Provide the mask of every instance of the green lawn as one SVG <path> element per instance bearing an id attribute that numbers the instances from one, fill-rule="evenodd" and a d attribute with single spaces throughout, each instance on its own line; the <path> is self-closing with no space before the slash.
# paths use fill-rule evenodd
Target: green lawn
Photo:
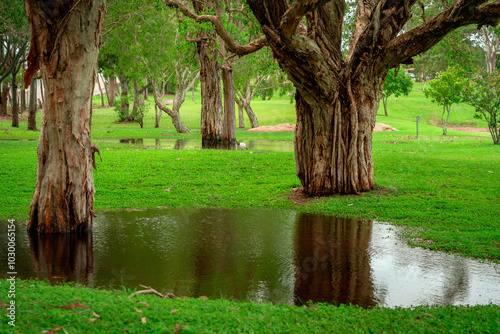
<path id="1" fill-rule="evenodd" d="M 447 137 L 443 137 L 441 128 L 430 124 L 440 118 L 441 108 L 425 99 L 419 85 L 408 97 L 389 98 L 389 117 L 383 116 L 383 108 L 379 110 L 377 121 L 396 127 L 400 131 L 374 133 L 373 147 L 376 190 L 361 195 L 312 199 L 306 204 L 297 204 L 290 200 L 294 187 L 300 186 L 295 170 L 294 153 L 237 151 L 197 150 L 177 151 L 113 143 L 98 138 L 199 138 L 199 103 L 187 101 L 181 111 L 185 123 L 193 134 L 177 135 L 168 117 L 164 115 L 159 129 L 154 129 L 154 110 L 147 111 L 144 130 L 137 124 L 113 124 L 117 116 L 112 109 L 94 109 L 93 138 L 101 150 L 103 160 L 94 172 L 96 188 L 95 203 L 96 212 L 129 208 L 174 207 L 226 207 L 293 208 L 300 211 L 329 213 L 342 216 L 370 218 L 404 226 L 410 242 L 420 246 L 500 262 L 500 146 L 493 146 L 489 133 L 468 133 L 449 130 Z M 51 288 L 41 283 L 19 282 L 27 292 L 20 294 L 20 306 L 33 313 L 19 315 L 19 332 L 38 332 L 62 325 L 74 332 L 122 331 L 127 325 L 131 332 L 173 331 L 176 323 L 188 325 L 187 331 L 254 332 L 264 331 L 337 332 L 498 332 L 500 308 L 496 306 L 466 308 L 458 307 L 362 310 L 354 307 L 333 307 L 324 305 L 311 309 L 287 306 L 255 305 L 225 301 L 176 300 L 166 301 L 147 296 L 141 298 L 152 306 L 143 312 L 148 321 L 144 325 L 131 305 L 139 307 L 124 294 L 65 287 Z M 0 141 L 0 192 L 0 220 L 27 218 L 36 179 L 36 141 Z M 287 97 L 265 101 L 255 100 L 252 104 L 262 126 L 295 121 L 294 108 Z M 104 318 L 91 322 L 91 313 L 75 317 L 67 314 L 75 311 L 56 309 L 41 306 L 75 302 L 73 297 L 80 297 Z M 21 122 L 20 129 L 11 129 L 9 121 L 0 121 L 0 139 L 37 139 L 38 133 L 26 131 L 26 122 Z M 458 125 L 474 122 L 478 128 L 486 125 L 472 118 L 473 109 L 460 105 L 452 108 L 450 123 Z M 293 133 L 247 133 L 238 128 L 236 137 L 241 140 L 260 139 L 293 141 Z M 415 117 L 421 114 L 420 138 L 415 140 Z M 125 325 L 119 320 L 121 316 L 129 320 Z M 172 309 L 182 310 L 175 314 L 169 314 Z M 0 288 L 5 290 L 6 282 L 2 281 Z M 47 302 L 34 304 L 40 298 Z"/>

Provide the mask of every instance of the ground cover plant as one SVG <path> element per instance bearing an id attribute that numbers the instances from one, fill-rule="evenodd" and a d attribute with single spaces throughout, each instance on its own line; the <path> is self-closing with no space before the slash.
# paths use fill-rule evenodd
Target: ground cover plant
<path id="1" fill-rule="evenodd" d="M 409 97 L 392 98 L 390 116 L 383 116 L 383 108 L 379 109 L 377 121 L 397 128 L 401 131 L 374 133 L 373 148 L 376 190 L 359 196 L 335 196 L 318 199 L 302 199 L 293 188 L 301 186 L 295 172 L 294 154 L 290 152 L 253 151 L 181 150 L 158 149 L 154 146 L 126 144 L 99 138 L 160 138 L 199 139 L 199 104 L 188 100 L 180 113 L 192 134 L 177 135 L 168 118 L 163 117 L 159 128 L 154 128 L 154 113 L 151 108 L 146 114 L 144 130 L 136 123 L 114 124 L 117 116 L 111 108 L 94 109 L 92 126 L 93 141 L 101 150 L 102 162 L 97 158 L 95 210 L 102 211 L 159 207 L 221 207 L 293 208 L 300 211 L 316 212 L 361 218 L 370 218 L 405 226 L 410 243 L 437 250 L 444 250 L 500 263 L 500 173 L 499 169 L 500 151 L 492 145 L 488 132 L 470 133 L 453 130 L 453 126 L 471 125 L 486 127 L 481 121 L 473 119 L 474 109 L 458 104 L 450 117 L 451 126 L 446 137 L 435 121 L 442 110 L 424 97 L 417 83 Z M 360 332 L 404 331 L 425 332 L 436 328 L 459 332 L 493 332 L 498 329 L 499 306 L 426 308 L 392 310 L 388 309 L 362 310 L 355 307 L 334 308 L 323 305 L 314 310 L 284 306 L 256 305 L 219 301 L 181 300 L 168 302 L 172 305 L 161 312 L 163 300 L 145 296 L 144 301 L 155 306 L 148 309 L 147 323 L 130 324 L 130 332 L 159 329 L 172 331 L 176 324 L 188 324 L 186 331 L 234 331 L 235 325 L 247 332 L 266 330 L 278 332 L 297 328 L 298 332 L 331 331 L 333 322 L 339 330 L 353 332 L 356 321 L 360 321 Z M 119 319 L 120 309 L 126 319 L 141 313 L 128 306 L 128 294 L 67 287 L 49 287 L 42 283 L 19 281 L 21 292 L 19 302 L 23 310 L 45 315 L 19 313 L 20 332 L 37 332 L 62 326 L 72 331 L 94 331 L 96 325 L 114 332 L 123 330 L 123 322 L 90 321 L 91 314 L 67 316 L 76 311 L 46 307 L 78 302 L 73 297 L 99 302 L 94 310 L 98 315 Z M 5 195 L 0 197 L 0 221 L 27 219 L 36 179 L 36 140 L 2 141 L 0 145 L 0 192 Z M 261 126 L 294 121 L 294 109 L 287 97 L 265 101 L 252 101 Z M 26 131 L 26 124 L 21 120 L 19 129 L 10 128 L 10 121 L 2 120 L 0 124 L 0 139 L 36 139 L 40 132 Z M 236 137 L 240 140 L 263 139 L 271 141 L 293 141 L 293 133 L 248 133 L 238 128 Z M 190 310 L 186 317 L 169 322 L 170 311 L 183 307 Z M 415 116 L 420 115 L 420 138 L 415 140 Z M 210 320 L 197 320 L 199 312 L 214 314 Z M 469 327 L 473 320 L 478 327 Z M 6 283 L 2 281 L 1 289 L 5 289 Z M 34 304 L 41 299 L 48 302 Z"/>

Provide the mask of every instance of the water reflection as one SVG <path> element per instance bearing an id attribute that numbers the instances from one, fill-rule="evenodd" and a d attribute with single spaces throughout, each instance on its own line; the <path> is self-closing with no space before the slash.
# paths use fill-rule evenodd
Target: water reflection
<path id="1" fill-rule="evenodd" d="M 212 142 L 208 141 L 204 142 L 198 139 L 183 139 L 161 138 L 128 138 L 112 139 L 98 138 L 93 140 L 97 143 L 117 143 L 127 145 L 133 145 L 141 147 L 146 147 L 162 149 L 175 149 L 179 150 L 190 149 L 221 149 L 232 150 L 237 149 L 236 143 L 228 143 Z M 249 150 L 262 151 L 294 152 L 294 146 L 292 141 L 255 140 L 245 141 L 246 146 Z"/>
<path id="2" fill-rule="evenodd" d="M 296 273 L 295 294 L 300 302 L 310 300 L 326 302 L 333 302 L 347 304 L 354 304 L 366 306 L 375 306 L 373 287 L 370 274 L 370 261 L 369 250 L 372 222 L 353 221 L 349 219 L 307 214 L 297 216 L 295 243 Z"/>
<path id="3" fill-rule="evenodd" d="M 374 222 L 366 222 L 280 210 L 157 209 L 148 211 L 104 213 L 94 220 L 94 232 L 80 235 L 27 236 L 24 226 L 19 225 L 16 235 L 17 263 L 16 268 L 20 278 L 44 278 L 52 282 L 77 281 L 90 286 L 101 286 L 138 288 L 141 283 L 182 296 L 208 296 L 212 298 L 224 297 L 257 302 L 302 304 L 310 300 L 335 304 L 350 303 L 366 307 L 377 305 L 392 307 L 396 306 L 500 303 L 500 271 L 496 266 L 442 253 L 410 248 L 396 236 L 393 226 Z M 7 272 L 6 253 L 6 224 L 0 224 L 0 278 Z"/>
<path id="4" fill-rule="evenodd" d="M 75 281 L 81 282 L 89 286 L 94 286 L 94 256 L 92 238 L 92 232 L 87 233 L 57 234 L 38 235 L 40 234 L 28 234 L 32 261 L 38 278 L 47 279 L 52 283 Z"/>

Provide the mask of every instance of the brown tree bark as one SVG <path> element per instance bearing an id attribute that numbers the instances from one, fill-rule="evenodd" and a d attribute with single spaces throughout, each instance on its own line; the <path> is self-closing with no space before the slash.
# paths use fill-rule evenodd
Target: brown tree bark
<path id="1" fill-rule="evenodd" d="M 116 95 L 117 85 L 116 78 L 113 76 L 109 78 L 109 88 L 108 105 L 110 106 L 114 106 L 116 99 Z"/>
<path id="2" fill-rule="evenodd" d="M 222 136 L 222 142 L 226 144 L 232 148 L 236 148 L 236 127 L 235 104 L 235 92 L 233 76 L 233 71 L 232 64 L 227 60 L 221 67 L 222 80 L 223 84 L 224 108 L 223 127 Z"/>
<path id="3" fill-rule="evenodd" d="M 37 130 L 36 125 L 36 121 L 37 99 L 37 90 L 36 77 L 33 77 L 30 87 L 29 92 L 29 102 L 28 119 L 28 123 L 27 130 L 31 130 L 35 131 Z"/>
<path id="4" fill-rule="evenodd" d="M 30 209 L 29 231 L 44 233 L 64 233 L 90 230 L 92 226 L 94 199 L 93 158 L 96 148 L 91 145 L 91 105 L 94 80 L 97 70 L 97 60 L 101 39 L 102 24 L 105 13 L 105 0 L 54 2 L 53 6 L 43 6 L 44 2 L 33 0 L 24 0 L 32 32 L 31 48 L 28 60 L 28 69 L 25 74 L 25 86 L 29 86 L 36 71 L 40 68 L 45 87 L 46 98 L 38 148 L 37 182 Z"/>
<path id="5" fill-rule="evenodd" d="M 235 97 L 235 101 L 238 107 L 238 115 L 239 127 L 240 129 L 245 128 L 244 119 L 243 107 L 243 103 L 241 99 L 237 96 Z"/>
<path id="6" fill-rule="evenodd" d="M 200 69 L 201 95 L 202 99 L 201 104 L 201 125 L 202 147 L 210 147 L 222 140 L 222 125 L 223 117 L 222 98 L 220 78 L 220 67 L 218 63 L 218 53 L 209 41 L 202 40 L 197 42 L 197 48 L 196 48 Z"/>
<path id="7" fill-rule="evenodd" d="M 2 90 L 1 94 L 2 96 L 1 100 L 0 113 L 1 116 L 7 116 L 7 101 L 10 88 L 8 85 L 4 84 Z"/>
<path id="8" fill-rule="evenodd" d="M 12 101 L 12 106 L 11 110 L 12 116 L 12 127 L 19 127 L 19 105 L 17 95 L 17 82 L 16 77 L 17 71 L 16 73 L 12 73 L 11 87 Z"/>
<path id="9" fill-rule="evenodd" d="M 120 120 L 124 120 L 130 116 L 130 109 L 128 97 L 128 92 L 129 80 L 124 74 L 119 77 L 121 89 L 121 97 L 120 116 Z"/>
<path id="10" fill-rule="evenodd" d="M 215 146 L 222 140 L 223 116 L 221 81 L 220 73 L 221 71 L 218 59 L 218 51 L 215 44 L 215 37 L 211 34 L 203 32 L 198 34 L 196 42 L 196 51 L 199 63 L 201 88 L 201 125 L 202 147 L 206 148 Z M 196 13 L 201 13 L 205 11 L 204 5 L 197 1 L 193 1 L 193 6 Z"/>
<path id="11" fill-rule="evenodd" d="M 458 0 L 434 18 L 404 33 L 400 33 L 411 16 L 411 8 L 416 0 L 384 0 L 372 2 L 357 0 L 355 25 L 346 58 L 341 53 L 343 20 L 347 6 L 345 1 L 312 0 L 304 1 L 268 0 L 248 0 L 249 6 L 260 24 L 275 58 L 297 89 L 296 100 L 297 124 L 295 136 L 295 149 L 297 173 L 306 193 L 313 195 L 345 194 L 356 193 L 373 189 L 372 133 L 384 81 L 389 69 L 397 66 L 401 63 L 412 63 L 412 57 L 424 52 L 440 41 L 445 35 L 461 26 L 475 23 L 481 25 L 496 25 L 500 19 L 500 0 L 484 5 L 484 0 Z"/>

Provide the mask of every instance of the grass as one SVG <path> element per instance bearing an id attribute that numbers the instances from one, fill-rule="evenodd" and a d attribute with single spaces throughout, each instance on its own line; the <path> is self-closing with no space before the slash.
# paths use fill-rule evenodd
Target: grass
<path id="1" fill-rule="evenodd" d="M 441 109 L 425 98 L 417 85 L 408 97 L 389 98 L 389 117 L 383 116 L 383 107 L 379 111 L 376 121 L 396 127 L 400 132 L 374 133 L 373 152 L 375 164 L 375 183 L 380 189 L 357 196 L 318 198 L 301 204 L 290 201 L 294 187 L 300 186 L 295 170 L 293 153 L 201 150 L 174 151 L 114 143 L 99 138 L 199 138 L 199 104 L 187 101 L 181 112 L 185 123 L 194 133 L 177 135 L 168 118 L 163 116 L 160 129 L 153 128 L 155 114 L 150 110 L 146 115 L 144 130 L 136 124 L 113 124 L 116 116 L 112 109 L 94 109 L 93 138 L 101 150 L 103 159 L 94 173 L 96 187 L 95 206 L 97 211 L 160 207 L 226 207 L 293 208 L 300 211 L 317 212 L 385 221 L 404 226 L 410 243 L 435 250 L 442 250 L 500 263 L 500 147 L 492 145 L 488 133 L 468 133 L 449 130 L 447 137 L 443 137 L 441 128 L 430 124 L 440 117 Z M 364 310 L 345 306 L 337 308 L 325 305 L 311 309 L 287 306 L 257 305 L 226 301 L 185 300 L 167 301 L 147 296 L 140 298 L 152 306 L 143 311 L 148 320 L 146 324 L 140 323 L 139 313 L 131 305 L 138 307 L 124 293 L 69 287 L 50 287 L 43 283 L 18 281 L 23 290 L 19 301 L 21 309 L 45 315 L 19 314 L 20 332 L 38 332 L 60 326 L 73 332 L 122 331 L 125 326 L 132 332 L 173 330 L 176 324 L 187 324 L 186 331 L 257 332 L 264 331 L 330 332 L 334 331 L 361 332 L 498 332 L 499 306 L 486 306 L 469 308 L 457 307 Z M 0 197 L 0 220 L 26 219 L 36 180 L 36 141 L 0 141 L 0 193 L 9 195 Z M 286 98 L 268 101 L 253 101 L 253 107 L 262 126 L 295 121 L 294 108 Z M 91 323 L 91 314 L 69 316 L 73 311 L 52 308 L 46 305 L 60 305 L 74 302 L 74 297 L 80 297 L 104 318 Z M 26 123 L 22 121 L 19 129 L 11 129 L 9 121 L 0 121 L 0 139 L 36 139 L 39 134 L 26 131 Z M 457 125 L 474 122 L 479 127 L 485 127 L 484 123 L 473 119 L 473 110 L 466 106 L 452 107 L 450 123 Z M 293 140 L 292 133 L 247 133 L 238 128 L 237 139 Z M 415 140 L 415 116 L 421 114 L 420 138 Z M 171 309 L 180 309 L 178 313 L 170 314 Z M 1 282 L 0 289 L 5 289 L 5 281 Z"/>
<path id="2" fill-rule="evenodd" d="M 188 299 L 164 299 L 151 295 L 140 295 L 136 297 L 130 297 L 130 291 L 119 291 L 99 290 L 73 285 L 65 285 L 53 287 L 44 282 L 30 281 L 18 281 L 15 288 L 23 292 L 16 295 L 16 305 L 17 309 L 15 327 L 8 326 L 9 319 L 2 313 L 0 333 L 39 333 L 45 331 L 72 333 L 158 333 L 162 332 L 187 333 L 259 333 L 263 332 L 278 333 L 432 333 L 497 333 L 500 329 L 500 309 L 494 305 L 470 307 L 449 306 L 445 307 L 419 307 L 411 309 L 398 309 L 376 308 L 368 310 L 352 306 L 336 306 L 321 304 L 299 307 L 287 305 L 257 304 L 224 300 Z M 9 288 L 7 280 L 0 280 L 0 294 L 5 296 Z"/>

